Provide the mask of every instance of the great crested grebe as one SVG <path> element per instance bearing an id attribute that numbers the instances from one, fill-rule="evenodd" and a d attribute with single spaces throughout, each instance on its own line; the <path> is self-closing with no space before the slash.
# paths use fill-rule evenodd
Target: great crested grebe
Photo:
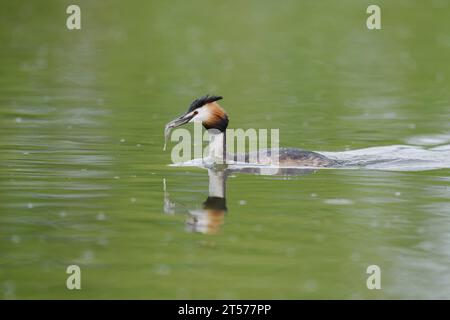
<path id="1" fill-rule="evenodd" d="M 225 131 L 227 128 L 229 120 L 225 110 L 216 102 L 224 97 L 206 95 L 193 101 L 186 113 L 168 123 L 165 127 L 165 136 L 167 137 L 171 129 L 178 127 L 190 122 L 201 122 L 204 128 L 208 130 L 210 135 L 209 154 L 212 159 L 220 159 L 222 164 L 231 161 L 235 161 L 240 158 L 235 154 L 227 154 L 226 147 Z M 335 161 L 324 156 L 318 153 L 294 148 L 278 148 L 278 166 L 284 166 L 325 167 L 333 165 Z M 267 149 L 264 156 L 259 156 L 257 164 L 271 164 L 271 149 Z M 245 154 L 244 158 L 247 164 L 251 158 L 249 154 Z"/>

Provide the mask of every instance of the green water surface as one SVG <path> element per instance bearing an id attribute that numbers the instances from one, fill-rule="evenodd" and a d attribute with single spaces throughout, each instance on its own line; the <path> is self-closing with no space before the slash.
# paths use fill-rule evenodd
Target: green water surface
<path id="1" fill-rule="evenodd" d="M 446 1 L 376 1 L 382 10 L 382 30 L 369 31 L 366 27 L 368 1 L 76 1 L 82 12 L 82 30 L 66 30 L 66 8 L 72 1 L 2 1 L 0 8 L 0 299 L 159 298 L 218 298 L 309 299 L 450 298 L 450 168 L 430 171 L 323 170 L 304 176 L 278 177 L 236 173 L 227 179 L 227 211 L 218 231 L 212 235 L 186 231 L 187 212 L 201 207 L 208 195 L 208 173 L 202 168 L 170 167 L 170 151 L 162 152 L 164 124 L 186 110 L 192 99 L 207 93 L 223 95 L 232 128 L 279 128 L 281 145 L 320 151 L 336 151 L 411 143 L 418 137 L 439 138 L 425 147 L 450 143 L 450 3 Z M 66 289 L 66 268 L 74 263 L 82 269 L 81 290 Z M 368 290 L 366 268 L 374 264 L 381 267 L 382 290 Z M 175 214 L 164 213 L 163 179 L 172 200 L 178 206 Z"/>

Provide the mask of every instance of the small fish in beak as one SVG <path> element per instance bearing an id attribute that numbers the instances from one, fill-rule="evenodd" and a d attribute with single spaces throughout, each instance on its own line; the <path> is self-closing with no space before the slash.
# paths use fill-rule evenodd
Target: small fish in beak
<path id="1" fill-rule="evenodd" d="M 195 115 L 194 111 L 183 115 L 178 118 L 175 119 L 166 124 L 164 131 L 164 146 L 163 151 L 167 150 L 166 149 L 167 143 L 170 133 L 172 129 L 188 123 Z"/>

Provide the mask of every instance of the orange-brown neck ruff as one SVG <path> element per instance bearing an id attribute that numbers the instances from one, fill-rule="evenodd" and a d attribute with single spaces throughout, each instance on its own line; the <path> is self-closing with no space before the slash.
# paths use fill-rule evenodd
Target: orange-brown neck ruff
<path id="1" fill-rule="evenodd" d="M 212 102 L 205 105 L 205 106 L 209 112 L 208 118 L 203 121 L 203 125 L 207 130 L 212 129 L 216 129 L 222 132 L 226 130 L 229 121 L 227 116 L 223 108 L 216 102 Z"/>

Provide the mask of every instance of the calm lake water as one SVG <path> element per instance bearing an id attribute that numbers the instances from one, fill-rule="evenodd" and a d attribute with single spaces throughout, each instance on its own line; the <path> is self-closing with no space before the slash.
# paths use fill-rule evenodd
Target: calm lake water
<path id="1" fill-rule="evenodd" d="M 26 298 L 257 298 L 274 299 L 333 298 L 450 298 L 450 130 L 450 4 L 446 1 L 377 1 L 382 10 L 382 30 L 370 31 L 365 27 L 367 1 L 269 2 L 256 1 L 203 1 L 77 1 L 82 11 L 82 30 L 68 31 L 65 26 L 67 1 L 7 1 L 0 12 L 0 297 L 5 299 Z M 164 124 L 186 110 L 192 99 L 207 93 L 224 95 L 223 105 L 229 115 L 231 128 L 279 128 L 281 145 L 326 152 L 337 157 L 353 157 L 362 148 L 383 147 L 366 161 L 389 157 L 389 166 L 366 166 L 356 169 L 327 169 L 294 176 L 258 175 L 233 171 L 221 182 L 226 185 L 226 212 L 220 208 L 210 215 L 210 227 L 195 227 L 195 212 L 201 212 L 209 192 L 209 174 L 204 168 L 171 166 L 170 151 L 162 152 Z M 74 263 L 82 269 L 82 291 L 66 289 L 66 268 Z M 379 265 L 382 277 L 382 290 L 367 290 L 368 265 Z M 399 145 L 413 146 L 405 155 Z"/>

